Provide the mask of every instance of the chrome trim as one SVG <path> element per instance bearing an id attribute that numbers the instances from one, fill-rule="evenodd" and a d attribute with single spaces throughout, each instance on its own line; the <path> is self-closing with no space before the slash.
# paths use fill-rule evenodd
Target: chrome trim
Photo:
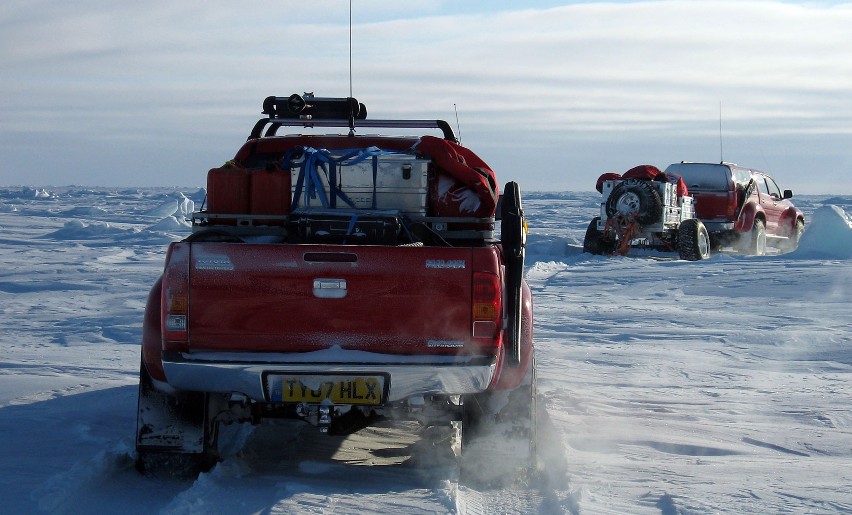
<path id="1" fill-rule="evenodd" d="M 458 340 L 428 340 L 426 345 L 430 348 L 459 348 L 464 346 L 464 341 Z"/>
<path id="2" fill-rule="evenodd" d="M 454 260 L 434 259 L 427 259 L 424 266 L 428 269 L 466 269 L 466 261 L 463 259 Z"/>
<path id="3" fill-rule="evenodd" d="M 399 356 L 374 354 L 372 359 L 352 362 L 312 362 L 287 360 L 287 354 L 238 353 L 232 360 L 221 359 L 229 353 L 184 353 L 170 352 L 163 355 L 163 364 L 168 383 L 175 389 L 224 393 L 241 393 L 257 401 L 268 401 L 265 379 L 268 374 L 297 373 L 338 374 L 387 374 L 390 378 L 388 402 L 400 401 L 412 396 L 435 394 L 460 395 L 485 391 L 493 378 L 496 366 L 495 358 L 460 358 L 444 356 Z M 303 359 L 312 353 L 298 355 Z"/>
<path id="4" fill-rule="evenodd" d="M 719 222 L 704 220 L 702 221 L 709 233 L 713 233 L 727 231 L 733 231 L 735 224 L 732 222 Z"/>
<path id="5" fill-rule="evenodd" d="M 315 278 L 313 282 L 313 295 L 318 298 L 329 298 L 338 299 L 346 297 L 347 293 L 347 283 L 346 279 L 328 278 Z"/>

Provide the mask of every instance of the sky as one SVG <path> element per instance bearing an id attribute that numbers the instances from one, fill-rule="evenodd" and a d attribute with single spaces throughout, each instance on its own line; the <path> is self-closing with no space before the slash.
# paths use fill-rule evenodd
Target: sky
<path id="1" fill-rule="evenodd" d="M 601 172 L 624 172 L 637 164 L 665 165 L 679 161 L 733 162 L 770 172 L 782 188 L 805 194 L 852 194 L 852 2 L 685 0 L 620 2 L 498 2 L 353 0 L 350 49 L 349 2 L 342 0 L 303 2 L 146 1 L 81 0 L 77 2 L 11 0 L 0 9 L 0 185 L 204 186 L 207 170 L 231 159 L 260 115 L 262 98 L 309 91 L 321 96 L 349 96 L 366 103 L 370 118 L 440 118 L 451 122 L 463 141 L 491 165 L 501 181 L 517 180 L 523 189 L 539 191 L 590 191 Z"/>

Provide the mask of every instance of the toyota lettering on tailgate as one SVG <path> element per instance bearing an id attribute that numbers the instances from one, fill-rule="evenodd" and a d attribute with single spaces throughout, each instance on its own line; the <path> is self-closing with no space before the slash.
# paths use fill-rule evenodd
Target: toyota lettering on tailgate
<path id="1" fill-rule="evenodd" d="M 465 260 L 454 260 L 432 259 L 426 259 L 426 268 L 439 269 L 463 269 L 467 266 Z"/>

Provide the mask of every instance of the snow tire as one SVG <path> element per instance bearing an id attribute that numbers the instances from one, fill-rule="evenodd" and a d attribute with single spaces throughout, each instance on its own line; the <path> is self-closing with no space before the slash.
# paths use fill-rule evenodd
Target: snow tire
<path id="1" fill-rule="evenodd" d="M 746 254 L 754 256 L 764 256 L 766 253 L 767 241 L 765 225 L 762 219 L 755 218 L 752 228 L 749 232 L 744 234 L 742 238 L 743 245 L 742 249 Z"/>
<path id="2" fill-rule="evenodd" d="M 635 215 L 637 222 L 643 225 L 650 225 L 660 221 L 662 214 L 662 202 L 659 194 L 651 181 L 628 179 L 615 186 L 606 201 L 605 208 L 608 217 L 614 217 L 620 214 L 627 216 Z"/>
<path id="3" fill-rule="evenodd" d="M 586 231 L 583 244 L 583 252 L 595 255 L 609 255 L 613 254 L 615 242 L 607 238 L 605 234 L 601 231 L 597 227 L 601 217 L 595 217 L 590 223 Z"/>
<path id="4" fill-rule="evenodd" d="M 682 222 L 678 229 L 678 249 L 680 258 L 685 260 L 696 261 L 706 259 L 710 256 L 711 250 L 711 241 L 707 230 L 703 223 L 698 219 L 687 219 Z"/>
<path id="5" fill-rule="evenodd" d="M 782 249 L 787 252 L 791 252 L 797 249 L 799 244 L 800 239 L 804 231 L 804 223 L 801 219 L 797 219 L 790 235 L 784 243 Z"/>

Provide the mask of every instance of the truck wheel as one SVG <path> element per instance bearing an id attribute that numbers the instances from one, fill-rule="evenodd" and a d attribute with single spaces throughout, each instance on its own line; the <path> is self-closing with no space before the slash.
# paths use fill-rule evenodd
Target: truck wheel
<path id="1" fill-rule="evenodd" d="M 791 252 L 797 249 L 800 239 L 804 231 L 804 222 L 801 220 L 797 220 L 790 235 L 783 246 L 783 250 Z"/>
<path id="2" fill-rule="evenodd" d="M 194 478 L 200 472 L 210 470 L 218 461 L 217 443 L 218 437 L 218 423 L 212 423 L 208 416 L 209 401 L 207 393 L 181 391 L 165 392 L 156 388 L 143 362 L 140 369 L 136 443 L 136 468 L 141 473 L 157 477 Z"/>
<path id="3" fill-rule="evenodd" d="M 595 217 L 590 223 L 586 231 L 583 244 L 583 252 L 595 255 L 610 255 L 614 250 L 614 242 L 607 238 L 603 232 L 599 231 L 597 227 L 600 217 Z"/>
<path id="4" fill-rule="evenodd" d="M 619 214 L 627 216 L 635 215 L 638 222 L 643 225 L 650 225 L 659 221 L 662 214 L 662 202 L 659 195 L 652 182 L 635 179 L 628 179 L 615 186 L 606 201 L 605 208 L 608 217 L 614 217 Z"/>
<path id="5" fill-rule="evenodd" d="M 523 382 L 514 390 L 489 392 L 464 396 L 462 408 L 460 473 L 463 482 L 472 486 L 487 487 L 502 486 L 530 479 L 538 471 L 538 461 L 536 441 L 537 417 L 535 358 L 533 358 Z"/>
<path id="6" fill-rule="evenodd" d="M 711 244 L 709 235 L 707 230 L 703 223 L 698 219 L 687 219 L 682 222 L 678 230 L 678 245 L 679 255 L 681 259 L 692 261 L 707 259 L 710 255 Z"/>
<path id="7" fill-rule="evenodd" d="M 766 248 L 767 242 L 764 222 L 761 219 L 755 218 L 752 228 L 748 233 L 743 234 L 741 240 L 742 246 L 741 248 L 744 253 L 755 256 L 762 256 L 766 254 Z"/>

